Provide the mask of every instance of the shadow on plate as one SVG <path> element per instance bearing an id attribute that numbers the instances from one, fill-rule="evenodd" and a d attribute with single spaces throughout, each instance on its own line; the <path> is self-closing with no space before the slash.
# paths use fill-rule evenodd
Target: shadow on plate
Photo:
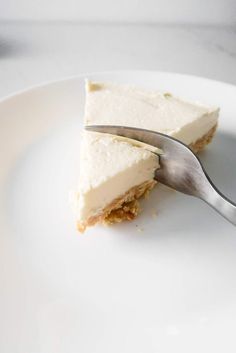
<path id="1" fill-rule="evenodd" d="M 146 241 L 155 237 L 155 233 L 149 231 L 150 225 L 157 228 L 157 234 L 159 239 L 169 234 L 172 238 L 173 234 L 183 237 L 194 237 L 197 231 L 200 239 L 202 234 L 205 238 L 205 234 L 209 234 L 209 237 L 213 237 L 215 233 L 225 232 L 230 234 L 235 231 L 234 227 L 209 206 L 200 200 L 177 192 L 161 186 L 156 188 L 151 194 L 148 201 L 144 200 L 143 205 L 143 212 L 136 222 L 139 227 L 143 228 L 144 233 L 142 237 L 138 231 L 136 236 Z M 199 154 L 201 160 L 209 175 L 219 190 L 221 190 L 227 197 L 236 203 L 236 138 L 233 134 L 222 132 L 218 132 L 212 143 L 206 150 Z M 152 209 L 157 209 L 157 215 L 154 220 L 151 216 Z M 113 228 L 117 230 L 123 225 L 118 225 Z"/>
<path id="2" fill-rule="evenodd" d="M 232 200 L 236 201 L 236 136 L 232 134 L 224 132 L 218 132 L 209 148 L 202 152 L 199 156 L 201 160 L 209 175 L 218 188 L 224 193 Z"/>
<path id="3" fill-rule="evenodd" d="M 22 41 L 16 40 L 13 38 L 0 37 L 0 60 L 3 58 L 13 57 L 14 56 L 16 57 L 26 53 L 28 50 L 27 44 L 26 43 Z"/>

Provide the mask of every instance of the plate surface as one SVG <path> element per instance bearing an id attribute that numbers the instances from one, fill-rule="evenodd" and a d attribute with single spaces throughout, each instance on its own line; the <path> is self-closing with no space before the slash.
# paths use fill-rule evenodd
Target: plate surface
<path id="1" fill-rule="evenodd" d="M 7 353 L 96 353 L 217 352 L 235 352 L 236 302 L 236 229 L 199 200 L 182 195 L 160 186 L 151 193 L 149 200 L 143 200 L 144 211 L 136 221 L 117 225 L 109 228 L 98 226 L 81 235 L 77 233 L 68 198 L 69 191 L 75 187 L 78 174 L 79 134 L 82 127 L 84 96 L 84 77 L 77 77 L 37 87 L 10 97 L 0 102 L 0 284 L 0 353 Z M 92 79 L 136 84 L 146 88 L 166 90 L 185 98 L 221 106 L 219 130 L 213 142 L 200 157 L 216 185 L 229 197 L 236 201 L 236 87 L 222 83 L 201 78 L 161 72 L 130 72 L 91 74 Z"/>

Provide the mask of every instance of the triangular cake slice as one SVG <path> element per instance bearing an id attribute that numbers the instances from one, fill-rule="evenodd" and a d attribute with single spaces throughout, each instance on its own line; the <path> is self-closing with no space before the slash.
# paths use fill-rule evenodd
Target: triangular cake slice
<path id="1" fill-rule="evenodd" d="M 138 206 L 137 199 L 154 186 L 154 170 L 159 167 L 158 156 L 147 147 L 109 135 L 88 132 L 84 132 L 81 145 L 80 175 L 78 195 L 78 203 L 77 214 L 79 231 L 83 231 L 87 227 L 99 222 L 111 223 L 134 218 L 138 212 Z M 174 137 L 187 144 L 196 152 L 202 149 L 211 141 L 217 126 L 219 109 L 185 101 L 173 96 L 169 93 L 164 93 L 156 91 L 148 91 L 131 86 L 87 81 L 86 86 L 85 125 L 117 125 L 137 127 L 161 132 Z"/>
<path id="2" fill-rule="evenodd" d="M 154 180 L 154 172 L 159 166 L 159 159 L 157 154 L 137 142 L 131 143 L 132 140 L 115 137 L 111 135 L 85 131 L 82 136 L 80 156 L 80 160 L 79 199 L 77 210 L 78 220 L 78 229 L 82 232 L 89 226 L 105 221 L 108 223 L 118 222 L 125 219 L 130 220 L 134 219 L 138 212 L 138 204 L 137 199 L 154 186 L 156 182 Z"/>

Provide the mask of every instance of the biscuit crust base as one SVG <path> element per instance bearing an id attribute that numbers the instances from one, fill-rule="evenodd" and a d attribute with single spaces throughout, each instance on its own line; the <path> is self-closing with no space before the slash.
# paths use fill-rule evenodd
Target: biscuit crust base
<path id="1" fill-rule="evenodd" d="M 80 232 L 84 232 L 87 227 L 95 225 L 97 223 L 101 223 L 108 224 L 118 223 L 126 220 L 130 221 L 136 218 L 140 211 L 140 208 L 138 200 L 141 197 L 148 194 L 151 189 L 158 183 L 154 180 L 149 180 L 137 186 L 133 187 L 124 194 L 116 199 L 110 204 L 103 209 L 102 213 L 91 217 L 85 221 L 77 223 L 77 227 Z M 210 131 L 201 138 L 194 143 L 189 146 L 192 150 L 196 153 L 204 149 L 212 140 L 217 128 L 216 124 Z"/>

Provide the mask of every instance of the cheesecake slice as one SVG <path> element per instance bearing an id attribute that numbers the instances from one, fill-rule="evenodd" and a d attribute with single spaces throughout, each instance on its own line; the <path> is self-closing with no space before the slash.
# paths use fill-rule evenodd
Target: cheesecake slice
<path id="1" fill-rule="evenodd" d="M 78 224 L 78 229 L 82 232 L 89 226 L 99 222 L 113 223 L 123 220 L 131 220 L 137 216 L 139 209 L 137 199 L 150 189 L 155 185 L 154 176 L 155 171 L 159 166 L 158 148 L 156 154 L 153 149 L 148 147 L 144 148 L 144 144 L 140 144 L 129 139 L 124 139 L 107 134 L 85 131 L 82 136 L 80 156 L 80 160 L 79 197 L 77 206 Z"/>
<path id="2" fill-rule="evenodd" d="M 78 229 L 82 231 L 96 223 L 112 223 L 124 220 L 131 220 L 137 216 L 139 208 L 137 199 L 150 190 L 157 183 L 154 179 L 154 172 L 159 166 L 158 152 L 149 146 L 138 143 L 134 141 L 120 138 L 110 135 L 84 131 L 82 136 L 80 162 L 80 172 L 78 192 L 77 215 Z M 131 86 L 87 81 L 86 86 L 85 121 L 85 125 L 118 125 L 142 128 L 164 133 L 174 137 L 188 145 L 196 152 L 203 149 L 211 140 L 215 132 L 219 113 L 219 109 L 185 101 L 168 93 L 155 91 L 148 91 Z"/>

